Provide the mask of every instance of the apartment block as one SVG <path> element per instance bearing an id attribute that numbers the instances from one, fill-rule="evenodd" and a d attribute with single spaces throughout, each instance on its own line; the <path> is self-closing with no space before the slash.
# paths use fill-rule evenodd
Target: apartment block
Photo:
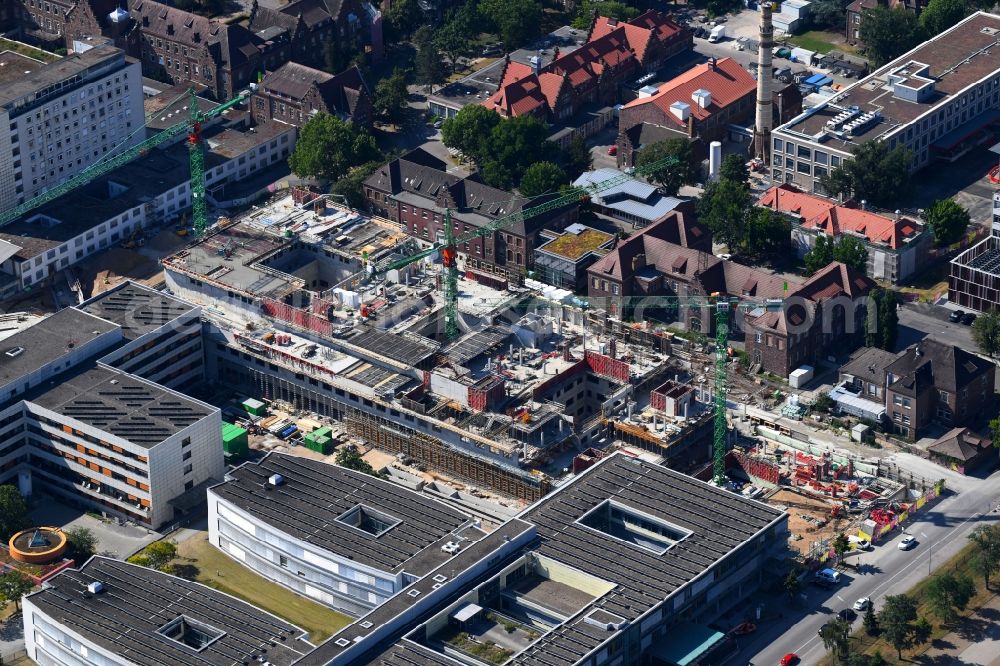
<path id="1" fill-rule="evenodd" d="M 83 53 L 73 54 L 47 65 L 10 51 L 0 54 L 0 127 L 0 209 L 12 207 L 67 180 L 108 155 L 131 147 L 144 139 L 141 72 L 138 64 L 126 58 L 123 51 L 109 46 L 98 46 Z"/>
<path id="2" fill-rule="evenodd" d="M 823 192 L 819 179 L 852 157 L 858 147 L 872 140 L 884 141 L 890 149 L 903 146 L 913 153 L 912 171 L 919 170 L 936 161 L 952 162 L 974 147 L 988 141 L 998 121 L 996 111 L 1000 106 L 1000 64 L 995 56 L 1000 44 L 1000 15 L 978 12 L 834 95 L 830 100 L 809 109 L 772 131 L 772 177 L 776 183 L 791 183 L 808 192 Z"/>
<path id="3" fill-rule="evenodd" d="M 949 301 L 962 307 L 984 312 L 1000 308 L 1000 190 L 993 194 L 992 228 L 991 235 L 951 260 L 949 283 Z"/>

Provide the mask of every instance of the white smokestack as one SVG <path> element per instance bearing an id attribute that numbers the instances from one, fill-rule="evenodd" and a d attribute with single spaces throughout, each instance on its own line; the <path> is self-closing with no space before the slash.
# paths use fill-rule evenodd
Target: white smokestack
<path id="1" fill-rule="evenodd" d="M 771 88 L 772 76 L 772 52 L 774 47 L 772 17 L 772 6 L 770 2 L 761 2 L 760 7 L 759 49 L 758 54 L 756 113 L 754 135 L 754 156 L 770 163 L 770 134 L 773 123 L 773 93 Z"/>

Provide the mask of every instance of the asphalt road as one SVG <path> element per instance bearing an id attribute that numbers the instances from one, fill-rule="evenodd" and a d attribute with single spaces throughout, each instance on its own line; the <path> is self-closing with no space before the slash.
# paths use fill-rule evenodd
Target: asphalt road
<path id="1" fill-rule="evenodd" d="M 786 653 L 793 652 L 799 656 L 803 666 L 817 663 L 826 652 L 817 633 L 822 625 L 842 609 L 852 606 L 854 601 L 862 597 L 872 597 L 877 612 L 885 596 L 904 593 L 929 574 L 929 570 L 955 555 L 966 545 L 968 535 L 979 522 L 1000 520 L 1000 514 L 990 512 L 1000 495 L 996 484 L 1000 477 L 1000 472 L 996 472 L 988 478 L 965 484 L 965 488 L 957 494 L 948 494 L 906 525 L 907 533 L 916 537 L 919 543 L 908 552 L 896 548 L 903 535 L 896 533 L 893 539 L 876 546 L 875 550 L 858 556 L 861 563 L 860 572 L 848 568 L 842 573 L 843 582 L 836 589 L 828 590 L 809 585 L 804 588 L 805 599 L 789 615 L 794 617 L 757 632 L 730 663 L 737 664 L 751 662 L 756 666 L 775 666 Z M 856 628 L 861 625 L 861 615 L 854 622 Z"/>
<path id="2" fill-rule="evenodd" d="M 898 351 L 926 337 L 930 337 L 947 344 L 951 344 L 970 351 L 976 351 L 971 334 L 971 326 L 947 320 L 954 309 L 928 304 L 909 304 L 899 308 L 899 333 L 896 347 Z"/>

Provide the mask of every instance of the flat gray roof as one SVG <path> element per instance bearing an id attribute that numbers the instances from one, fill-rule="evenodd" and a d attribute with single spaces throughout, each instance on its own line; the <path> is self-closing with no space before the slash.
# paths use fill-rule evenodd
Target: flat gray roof
<path id="1" fill-rule="evenodd" d="M 196 306 L 145 286 L 129 281 L 111 290 L 99 294 L 77 308 L 120 325 L 126 339 L 133 340 L 154 330 L 183 315 L 194 311 Z"/>
<path id="2" fill-rule="evenodd" d="M 15 381 L 49 363 L 73 349 L 87 344 L 96 338 L 118 328 L 116 324 L 73 308 L 65 308 L 4 340 L 0 345 L 0 386 Z M 24 350 L 13 356 L 7 353 L 16 348 Z"/>
<path id="3" fill-rule="evenodd" d="M 45 588 L 29 597 L 30 602 L 59 623 L 126 661 L 144 666 L 189 666 L 196 664 L 227 666 L 268 662 L 276 666 L 287 666 L 312 649 L 301 629 L 240 600 L 202 585 L 139 566 L 103 557 L 93 557 L 81 568 L 67 570 L 48 580 Z M 180 616 L 222 632 L 222 636 L 199 651 L 160 633 L 160 628 Z M 97 594 L 89 594 L 87 586 L 99 581 L 105 589 Z"/>
<path id="4" fill-rule="evenodd" d="M 58 380 L 50 387 L 44 388 L 26 398 L 29 402 L 68 418 L 72 418 L 122 438 L 138 446 L 151 447 L 211 414 L 214 408 L 129 374 L 97 366 Z"/>
<path id="5" fill-rule="evenodd" d="M 116 60 L 121 67 L 127 65 L 124 52 L 112 46 L 99 46 L 81 53 L 75 53 L 33 70 L 28 74 L 5 81 L 5 85 L 0 90 L 0 107 L 7 106 L 33 93 L 43 97 L 50 94 L 66 92 L 67 88 L 75 83 L 74 77 L 86 78 L 92 70 L 105 67 Z M 31 104 L 39 103 L 37 97 Z"/>
<path id="6" fill-rule="evenodd" d="M 229 473 L 230 480 L 212 488 L 212 492 L 250 514 L 265 524 L 324 550 L 367 566 L 394 573 L 402 571 L 421 577 L 451 558 L 440 547 L 440 542 L 471 520 L 470 516 L 425 496 L 370 475 L 323 462 L 279 453 L 272 453 L 257 463 L 247 463 Z M 395 526 L 378 536 L 370 535 L 336 520 L 359 504 L 399 521 Z M 274 474 L 280 474 L 285 480 L 279 487 L 269 487 L 266 480 Z"/>

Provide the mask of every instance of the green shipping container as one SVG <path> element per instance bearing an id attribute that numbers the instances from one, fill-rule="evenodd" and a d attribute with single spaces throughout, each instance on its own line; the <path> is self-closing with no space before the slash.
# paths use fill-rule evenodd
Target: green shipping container
<path id="1" fill-rule="evenodd" d="M 224 452 L 229 455 L 239 457 L 247 454 L 249 448 L 247 430 L 232 424 L 223 423 L 222 428 L 222 436 Z"/>
<path id="2" fill-rule="evenodd" d="M 331 438 L 327 436 L 321 436 L 310 441 L 309 440 L 305 441 L 306 448 L 320 453 L 324 455 L 327 455 L 333 451 L 333 442 Z"/>
<path id="3" fill-rule="evenodd" d="M 262 401 L 254 399 L 248 399 L 242 403 L 243 408 L 250 414 L 257 416 L 265 416 L 267 413 L 266 405 Z"/>

